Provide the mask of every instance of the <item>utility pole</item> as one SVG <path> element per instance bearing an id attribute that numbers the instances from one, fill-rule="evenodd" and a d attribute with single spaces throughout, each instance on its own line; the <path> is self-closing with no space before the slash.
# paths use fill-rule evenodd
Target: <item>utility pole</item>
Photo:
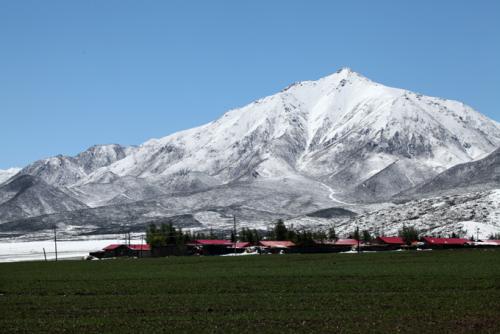
<path id="1" fill-rule="evenodd" d="M 58 255 L 57 244 L 57 240 L 56 227 L 55 224 L 53 229 L 54 233 L 54 239 L 55 255 L 55 261 L 58 261 Z"/>
<path id="2" fill-rule="evenodd" d="M 237 240 L 236 223 L 236 218 L 234 214 L 233 215 L 233 226 L 234 242 L 234 254 L 236 254 L 236 244 Z"/>
<path id="3" fill-rule="evenodd" d="M 476 234 L 476 242 L 479 242 L 479 233 L 480 229 L 478 228 L 477 227 Z"/>
<path id="4" fill-rule="evenodd" d="M 360 241 L 359 226 L 356 227 L 357 241 L 357 252 L 359 255 L 360 251 Z"/>
<path id="5" fill-rule="evenodd" d="M 47 262 L 47 260 L 45 248 L 43 248 L 44 258 L 45 262 Z"/>
<path id="6" fill-rule="evenodd" d="M 144 236 L 145 235 L 141 234 L 141 238 L 140 253 L 140 254 L 141 259 L 143 254 L 144 248 Z"/>

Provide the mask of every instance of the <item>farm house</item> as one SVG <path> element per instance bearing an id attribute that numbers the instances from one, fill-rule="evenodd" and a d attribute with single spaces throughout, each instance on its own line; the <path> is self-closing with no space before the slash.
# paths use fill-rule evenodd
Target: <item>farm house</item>
<path id="1" fill-rule="evenodd" d="M 377 237 L 373 242 L 373 246 L 378 248 L 376 249 L 381 250 L 393 250 L 400 249 L 403 245 L 404 247 L 405 243 L 402 237 Z"/>

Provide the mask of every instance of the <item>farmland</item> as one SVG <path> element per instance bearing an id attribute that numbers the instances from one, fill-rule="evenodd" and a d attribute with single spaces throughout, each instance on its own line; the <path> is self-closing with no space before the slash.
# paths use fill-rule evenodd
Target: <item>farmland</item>
<path id="1" fill-rule="evenodd" d="M 456 250 L 451 251 L 366 253 L 360 254 L 275 255 L 239 257 L 174 257 L 158 259 L 85 261 L 33 262 L 0 264 L 0 327 L 3 333 L 30 332 L 60 333 L 64 332 L 107 333 L 155 332 L 186 332 L 190 331 L 236 333 L 275 332 L 285 333 L 300 332 L 403 332 L 407 333 L 440 332 L 468 333 L 473 332 L 500 332 L 500 250 Z"/>

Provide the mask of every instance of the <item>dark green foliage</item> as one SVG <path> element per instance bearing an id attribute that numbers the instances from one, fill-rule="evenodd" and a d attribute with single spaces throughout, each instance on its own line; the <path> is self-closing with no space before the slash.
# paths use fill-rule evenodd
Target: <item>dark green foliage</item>
<path id="1" fill-rule="evenodd" d="M 294 229 L 293 225 L 288 228 L 284 224 L 283 220 L 279 219 L 276 223 L 272 231 L 267 235 L 268 239 L 273 240 L 281 241 L 286 240 L 291 241 L 298 245 L 303 246 L 311 246 L 317 241 L 321 242 L 328 239 L 328 235 L 322 230 L 314 231 L 302 230 L 298 230 Z"/>
<path id="2" fill-rule="evenodd" d="M 157 228 L 155 224 L 150 224 L 147 229 L 146 234 L 146 243 L 150 245 L 152 247 L 156 247 L 165 246 L 166 244 L 166 239 L 165 235 L 160 232 Z"/>
<path id="3" fill-rule="evenodd" d="M 261 236 L 260 235 L 256 229 L 243 228 L 240 232 L 239 236 L 239 240 L 245 242 L 256 243 L 260 241 L 261 240 Z"/>
<path id="4" fill-rule="evenodd" d="M 450 251 L 348 254 L 276 255 L 233 257 L 179 257 L 133 260 L 35 262 L 0 264 L 0 328 L 3 333 L 288 333 L 498 333 L 500 324 L 500 250 L 456 250 Z"/>
<path id="5" fill-rule="evenodd" d="M 285 222 L 281 219 L 279 219 L 276 223 L 274 228 L 273 231 L 274 240 L 282 241 L 284 240 L 288 240 L 288 230 L 284 223 Z"/>
<path id="6" fill-rule="evenodd" d="M 411 245 L 411 243 L 418 240 L 419 238 L 419 232 L 415 227 L 411 226 L 403 226 L 403 228 L 402 229 L 398 231 L 398 234 L 403 240 L 407 245 Z"/>
<path id="7" fill-rule="evenodd" d="M 349 238 L 354 239 L 359 241 L 360 239 L 361 241 L 361 237 L 359 232 L 359 228 L 356 228 L 349 236 Z"/>
<path id="8" fill-rule="evenodd" d="M 500 240 L 500 233 L 497 233 L 493 234 L 493 233 L 487 238 L 490 240 Z"/>
<path id="9" fill-rule="evenodd" d="M 304 230 L 297 232 L 296 237 L 294 241 L 298 246 L 310 246 L 314 245 L 314 237 L 313 232 Z"/>
<path id="10" fill-rule="evenodd" d="M 150 224 L 147 229 L 146 234 L 146 242 L 153 248 L 170 245 L 174 245 L 183 246 L 194 238 L 189 232 L 185 233 L 182 230 L 182 228 L 177 229 L 170 223 L 167 224 L 161 223 L 159 230 L 155 224 Z"/>
<path id="11" fill-rule="evenodd" d="M 330 227 L 328 231 L 328 239 L 331 240 L 337 240 L 338 238 L 334 227 Z"/>
<path id="12" fill-rule="evenodd" d="M 213 240 L 217 239 L 217 237 L 214 232 L 212 228 L 210 228 L 208 237 L 206 238 L 209 239 Z"/>
<path id="13" fill-rule="evenodd" d="M 362 233 L 361 240 L 367 243 L 372 241 L 373 239 L 373 238 L 369 232 L 368 230 L 363 230 Z"/>

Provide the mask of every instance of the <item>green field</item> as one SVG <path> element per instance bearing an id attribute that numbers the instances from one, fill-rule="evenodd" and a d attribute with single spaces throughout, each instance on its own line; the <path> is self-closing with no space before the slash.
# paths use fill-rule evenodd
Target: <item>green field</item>
<path id="1" fill-rule="evenodd" d="M 500 250 L 465 250 L 459 251 L 406 252 L 352 254 L 274 255 L 239 257 L 176 257 L 158 259 L 42 262 L 0 264 L 0 332 L 45 332 L 49 333 L 69 332 L 90 333 L 187 332 L 196 330 L 203 333 L 318 332 L 420 333 L 424 332 L 483 333 L 500 333 Z"/>

